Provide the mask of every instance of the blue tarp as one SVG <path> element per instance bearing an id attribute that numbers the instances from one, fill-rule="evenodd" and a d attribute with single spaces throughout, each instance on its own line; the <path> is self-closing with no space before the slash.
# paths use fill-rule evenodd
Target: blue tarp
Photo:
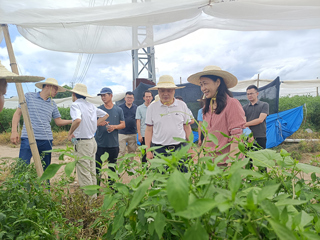
<path id="1" fill-rule="evenodd" d="M 302 106 L 295 108 L 281 112 L 270 115 L 266 118 L 267 130 L 267 142 L 266 146 L 267 148 L 271 148 L 277 146 L 283 142 L 286 138 L 290 136 L 296 131 L 299 129 L 301 124 L 303 120 L 303 106 Z"/>

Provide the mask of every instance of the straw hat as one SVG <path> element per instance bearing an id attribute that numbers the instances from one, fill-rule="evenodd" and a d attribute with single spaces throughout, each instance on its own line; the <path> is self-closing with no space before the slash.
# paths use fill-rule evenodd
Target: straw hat
<path id="1" fill-rule="evenodd" d="M 231 88 L 237 85 L 238 81 L 236 77 L 232 74 L 228 72 L 221 69 L 220 67 L 216 66 L 206 66 L 203 71 L 196 73 L 188 77 L 188 82 L 189 82 L 196 85 L 200 85 L 200 77 L 206 75 L 212 75 L 220 77 L 223 79 L 227 87 L 227 88 Z"/>
<path id="2" fill-rule="evenodd" d="M 169 75 L 164 75 L 160 77 L 158 82 L 156 86 L 148 89 L 151 90 L 158 90 L 159 88 L 176 89 L 184 88 L 186 86 L 179 87 L 175 85 L 173 77 Z"/>
<path id="3" fill-rule="evenodd" d="M 3 79 L 10 83 L 14 82 L 17 83 L 32 82 L 36 82 L 40 81 L 44 79 L 44 77 L 32 76 L 21 76 L 16 74 L 12 72 L 7 70 L 1 63 L 1 60 L 0 62 L 0 79 Z"/>
<path id="4" fill-rule="evenodd" d="M 49 85 L 57 86 L 58 87 L 58 91 L 56 92 L 64 92 L 67 90 L 59 85 L 58 84 L 57 80 L 53 78 L 47 78 L 44 82 L 40 82 L 35 84 L 35 86 L 39 88 L 40 89 L 42 89 L 44 84 Z"/>
<path id="5" fill-rule="evenodd" d="M 89 95 L 87 91 L 87 86 L 81 83 L 77 83 L 73 89 L 71 90 L 67 90 L 67 91 L 78 94 L 82 96 L 88 97 L 92 98 L 94 96 Z"/>

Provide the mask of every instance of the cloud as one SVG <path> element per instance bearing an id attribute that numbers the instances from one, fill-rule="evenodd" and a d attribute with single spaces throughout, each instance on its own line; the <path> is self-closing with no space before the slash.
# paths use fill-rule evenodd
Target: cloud
<path id="1" fill-rule="evenodd" d="M 187 76 L 200 71 L 207 65 L 216 65 L 234 74 L 240 80 L 253 79 L 260 73 L 260 78 L 269 79 L 274 79 L 278 76 L 283 80 L 294 80 L 315 79 L 320 76 L 320 49 L 319 44 L 320 30 L 282 31 L 273 31 L 247 32 L 205 29 L 201 29 L 180 39 L 164 44 L 155 46 L 155 58 L 157 80 L 161 75 L 168 74 L 173 76 L 176 83 L 180 83 L 180 76 L 183 83 L 187 82 Z M 87 71 L 83 70 L 86 62 L 90 59 L 88 54 L 83 54 L 79 72 L 74 72 L 80 55 L 75 53 L 55 52 L 40 48 L 18 35 L 13 42 L 13 46 L 18 64 L 22 73 L 33 75 L 56 78 L 60 84 L 71 84 L 74 75 L 81 76 L 86 72 L 85 76 L 82 81 L 88 88 L 90 94 L 94 95 L 98 93 L 102 87 L 107 86 L 111 87 L 115 93 L 125 92 L 132 89 L 132 64 L 130 51 L 106 54 L 97 54 L 93 56 L 90 66 Z M 0 48 L 0 60 L 9 69 L 9 62 L 5 46 Z M 9 85 L 7 97 L 17 95 L 14 84 Z M 34 83 L 24 84 L 25 91 L 35 91 Z"/>

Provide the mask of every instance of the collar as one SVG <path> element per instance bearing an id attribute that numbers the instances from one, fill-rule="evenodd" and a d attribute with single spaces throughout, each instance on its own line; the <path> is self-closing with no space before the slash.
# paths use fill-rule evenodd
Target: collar
<path id="1" fill-rule="evenodd" d="M 40 96 L 40 92 L 39 90 L 36 94 L 36 97 L 39 98 L 40 98 L 44 101 L 51 102 L 51 98 L 49 97 L 48 96 L 47 100 L 45 100 Z"/>
<path id="2" fill-rule="evenodd" d="M 260 100 L 259 100 L 254 104 L 252 105 L 251 101 L 249 104 L 249 106 L 251 106 L 258 105 L 260 102 Z"/>
<path id="3" fill-rule="evenodd" d="M 177 101 L 174 97 L 174 100 L 172 104 L 170 105 L 169 106 L 162 103 L 160 99 L 159 101 L 161 106 L 171 107 L 178 106 Z"/>

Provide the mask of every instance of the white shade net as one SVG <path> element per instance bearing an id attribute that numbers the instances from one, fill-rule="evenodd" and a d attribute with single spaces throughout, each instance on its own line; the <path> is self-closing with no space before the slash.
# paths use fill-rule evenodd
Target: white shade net
<path id="1" fill-rule="evenodd" d="M 0 9 L 0 24 L 16 24 L 19 32 L 27 39 L 37 45 L 47 49 L 58 51 L 85 53 L 108 53 L 141 48 L 168 42 L 181 37 L 202 28 L 225 29 L 243 31 L 312 29 L 320 28 L 320 1 L 316 0 L 196 0 L 154 0 L 139 2 L 142 0 L 98 0 L 94 1 L 76 0 L 40 0 L 1 0 Z"/>

